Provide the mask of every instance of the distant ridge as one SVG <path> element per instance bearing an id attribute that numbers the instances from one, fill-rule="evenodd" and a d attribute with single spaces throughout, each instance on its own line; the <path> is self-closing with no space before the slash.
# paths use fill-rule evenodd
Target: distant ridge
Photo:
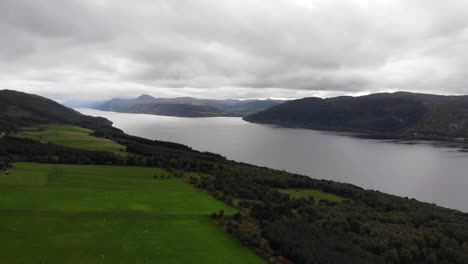
<path id="1" fill-rule="evenodd" d="M 113 99 L 90 106 L 99 110 L 132 113 L 140 113 L 184 117 L 203 117 L 226 116 L 243 116 L 267 109 L 267 108 L 278 105 L 284 102 L 280 100 L 244 100 L 228 99 L 224 100 L 206 99 L 200 99 L 189 97 L 167 98 L 157 98 L 145 94 L 132 99 Z"/>
<path id="2" fill-rule="evenodd" d="M 251 122 L 286 126 L 328 130 L 333 130 L 363 132 L 389 136 L 435 139 L 454 139 L 463 141 L 468 135 L 468 96 L 448 96 L 403 92 L 381 93 L 357 97 L 344 96 L 324 99 L 320 98 L 305 98 L 291 101 L 245 117 L 244 120 Z"/>
<path id="3" fill-rule="evenodd" d="M 136 99 L 143 100 L 152 100 L 157 99 L 149 95 L 145 94 L 144 94 L 140 96 Z"/>

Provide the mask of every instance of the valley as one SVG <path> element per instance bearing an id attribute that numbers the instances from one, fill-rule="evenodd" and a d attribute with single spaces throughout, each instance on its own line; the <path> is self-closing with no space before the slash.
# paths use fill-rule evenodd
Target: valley
<path id="1" fill-rule="evenodd" d="M 140 262 L 186 263 L 189 258 L 191 263 L 311 263 L 395 263 L 395 259 L 411 263 L 463 263 L 468 256 L 465 246 L 468 241 L 467 213 L 405 197 L 401 197 L 347 183 L 313 177 L 236 161 L 206 150 L 201 151 L 179 143 L 144 138 L 128 134 L 117 128 L 107 118 L 87 116 L 45 98 L 18 92 L 0 92 L 0 101 L 9 102 L 0 113 L 9 122 L 0 122 L 1 131 L 8 131 L 0 140 L 0 164 L 2 170 L 0 184 L 0 230 L 2 234 L 0 245 L 8 252 L 0 256 L 0 262 L 15 263 L 30 262 L 37 258 L 47 263 L 93 263 Z M 373 176 L 389 182 L 394 181 L 377 173 Z M 66 113 L 67 118 L 61 117 L 60 112 Z M 231 131 L 229 139 L 236 140 Z M 213 139 L 213 132 L 205 134 Z M 134 116 L 126 121 L 136 121 Z M 264 134 L 257 138 L 267 139 Z M 313 159 L 320 162 L 319 155 Z M 218 117 L 208 120 L 219 121 Z M 260 158 L 263 152 L 256 153 Z"/>

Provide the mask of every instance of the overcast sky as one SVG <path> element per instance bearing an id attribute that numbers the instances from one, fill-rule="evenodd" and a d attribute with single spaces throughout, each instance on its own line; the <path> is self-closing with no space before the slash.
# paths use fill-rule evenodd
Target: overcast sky
<path id="1" fill-rule="evenodd" d="M 12 89 L 39 94 L 60 100 L 74 99 L 104 99 L 112 97 L 129 97 L 145 93 L 160 97 L 191 96 L 203 98 L 296 98 L 310 96 L 359 95 L 373 92 L 402 90 L 446 94 L 468 94 L 468 0 L 341 0 L 192 0 L 134 0 L 0 0 L 0 89 Z"/>

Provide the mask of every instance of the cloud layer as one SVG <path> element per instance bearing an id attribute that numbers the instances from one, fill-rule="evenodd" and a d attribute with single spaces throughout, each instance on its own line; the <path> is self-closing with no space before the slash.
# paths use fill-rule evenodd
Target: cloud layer
<path id="1" fill-rule="evenodd" d="M 246 1 L 224 0 L 145 0 L 137 1 L 109 0 L 1 0 L 0 6 L 0 88 L 21 90 L 40 94 L 58 99 L 123 97 L 146 93 L 161 97 L 188 96 L 212 98 L 295 98 L 307 96 L 327 96 L 401 90 L 449 94 L 468 94 L 468 15 L 468 2 L 463 0 L 444 1 L 432 0 L 340 0 L 254 0 Z"/>

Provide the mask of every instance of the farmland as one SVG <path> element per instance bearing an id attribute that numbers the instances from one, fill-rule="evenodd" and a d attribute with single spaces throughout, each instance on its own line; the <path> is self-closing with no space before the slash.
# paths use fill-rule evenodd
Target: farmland
<path id="1" fill-rule="evenodd" d="M 93 130 L 88 129 L 75 126 L 65 125 L 57 125 L 53 126 L 47 126 L 31 128 L 24 130 L 16 136 L 26 138 L 37 140 L 45 143 L 49 142 L 68 147 L 76 148 L 85 150 L 104 151 L 112 152 L 118 154 L 125 154 L 125 146 L 119 144 L 108 139 L 92 136 Z"/>
<path id="2" fill-rule="evenodd" d="M 316 203 L 317 203 L 321 200 L 325 200 L 335 202 L 339 202 L 343 201 L 343 198 L 339 196 L 329 193 L 314 189 L 280 189 L 279 191 L 286 194 L 290 195 L 291 198 L 306 198 L 313 197 Z"/>
<path id="3" fill-rule="evenodd" d="M 261 259 L 227 234 L 224 230 L 213 222 L 208 215 L 223 209 L 227 216 L 237 211 L 161 169 L 155 168 L 112 166 L 54 165 L 50 164 L 16 163 L 17 168 L 8 175 L 1 174 L 0 187 L 0 246 L 2 250 L 0 257 L 0 263 L 190 263 L 264 263 Z"/>

